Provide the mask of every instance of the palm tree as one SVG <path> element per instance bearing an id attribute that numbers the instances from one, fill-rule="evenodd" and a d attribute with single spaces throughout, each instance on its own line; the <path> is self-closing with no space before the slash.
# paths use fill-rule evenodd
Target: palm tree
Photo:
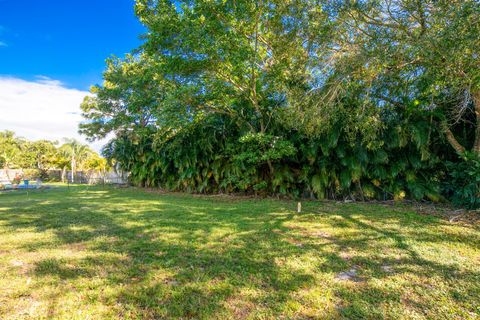
<path id="1" fill-rule="evenodd" d="M 71 172 L 71 182 L 74 183 L 75 175 L 78 165 L 82 163 L 88 156 L 92 152 L 90 148 L 86 145 L 74 139 L 65 139 L 65 143 L 60 147 L 60 150 L 63 155 L 68 158 L 70 162 Z"/>

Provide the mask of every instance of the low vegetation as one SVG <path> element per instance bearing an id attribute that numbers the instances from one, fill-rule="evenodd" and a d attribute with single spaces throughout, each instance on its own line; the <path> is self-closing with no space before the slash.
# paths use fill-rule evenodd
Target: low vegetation
<path id="1" fill-rule="evenodd" d="M 149 193 L 140 190 L 77 186 L 30 192 L 11 192 L 0 195 L 0 319 L 103 319 L 120 318 L 157 319 L 161 318 L 208 319 L 480 319 L 480 225 L 447 221 L 428 214 L 420 214 L 415 208 L 400 204 L 365 204 L 322 201 L 304 202 L 302 214 L 296 213 L 296 204 L 290 201 L 247 199 L 213 196 Z"/>

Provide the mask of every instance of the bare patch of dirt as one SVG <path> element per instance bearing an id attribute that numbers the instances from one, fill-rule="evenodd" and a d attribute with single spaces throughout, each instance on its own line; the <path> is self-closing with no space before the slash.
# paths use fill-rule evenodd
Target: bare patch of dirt
<path id="1" fill-rule="evenodd" d="M 383 272 L 389 273 L 393 273 L 394 271 L 393 267 L 389 265 L 382 265 L 381 268 Z"/>
<path id="2" fill-rule="evenodd" d="M 318 230 L 316 231 L 306 232 L 305 235 L 308 236 L 318 238 L 327 239 L 325 240 L 330 240 L 334 241 L 335 240 L 333 236 L 327 232 L 322 231 Z"/>
<path id="3" fill-rule="evenodd" d="M 73 251 L 82 251 L 86 250 L 86 245 L 83 243 L 72 243 L 68 245 L 68 249 L 69 248 Z"/>
<path id="4" fill-rule="evenodd" d="M 244 319 L 248 318 L 248 317 L 255 306 L 252 302 L 248 301 L 246 301 L 240 297 L 233 296 L 233 297 L 228 298 L 225 302 L 227 309 L 231 311 L 234 316 L 235 319 Z"/>
<path id="5" fill-rule="evenodd" d="M 289 243 L 298 247 L 303 247 L 303 243 L 299 240 L 294 238 L 285 238 L 285 240 Z"/>
<path id="6" fill-rule="evenodd" d="M 19 269 L 20 274 L 24 275 L 27 274 L 30 268 L 30 265 L 20 260 L 11 260 L 10 262 L 11 266 L 15 267 L 18 271 Z"/>
<path id="7" fill-rule="evenodd" d="M 346 271 L 341 272 L 336 275 L 335 278 L 336 279 L 342 281 L 362 282 L 365 280 L 359 276 L 358 275 L 358 266 L 353 266 L 353 267 Z"/>
<path id="8" fill-rule="evenodd" d="M 178 281 L 172 278 L 166 278 L 165 280 L 164 278 L 164 283 L 171 286 L 176 286 L 180 283 Z"/>
<path id="9" fill-rule="evenodd" d="M 353 257 L 353 255 L 347 251 L 342 251 L 338 254 L 341 259 L 348 261 L 352 259 Z"/>

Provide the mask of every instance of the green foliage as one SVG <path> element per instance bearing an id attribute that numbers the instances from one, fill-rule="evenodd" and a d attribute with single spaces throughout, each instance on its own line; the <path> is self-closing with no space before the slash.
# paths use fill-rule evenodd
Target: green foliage
<path id="1" fill-rule="evenodd" d="M 455 151 L 471 149 L 474 154 L 480 154 L 480 93 L 478 60 L 480 4 L 474 1 L 418 0 L 386 1 L 290 1 L 278 0 L 196 1 L 136 0 L 135 12 L 147 29 L 142 46 L 122 59 L 108 59 L 103 84 L 92 88 L 93 95 L 86 98 L 81 108 L 87 121 L 79 127 L 91 140 L 115 135 L 103 152 L 108 160 L 129 173 L 132 182 L 145 186 L 200 193 L 237 192 L 252 194 L 343 199 L 428 199 L 437 201 L 454 195 L 441 189 L 449 175 L 445 170 L 445 162 L 463 163 Z"/>
<path id="2" fill-rule="evenodd" d="M 472 209 L 480 208 L 480 159 L 474 153 L 467 153 L 462 156 L 463 161 L 459 162 L 447 162 L 447 171 L 448 177 L 445 186 L 446 191 L 450 196 L 454 204 L 466 207 Z"/>
<path id="3" fill-rule="evenodd" d="M 58 151 L 55 145 L 56 142 L 46 140 L 30 141 L 20 137 L 15 136 L 15 133 L 10 131 L 0 132 L 0 165 L 4 168 L 35 168 L 44 171 L 56 167 Z"/>
<path id="4" fill-rule="evenodd" d="M 0 165 L 4 168 L 15 168 L 17 164 L 20 160 L 21 146 L 25 141 L 15 136 L 13 131 L 5 131 L 0 133 Z"/>
<path id="5" fill-rule="evenodd" d="M 249 133 L 246 135 L 241 137 L 239 141 L 242 152 L 235 156 L 235 159 L 241 162 L 245 161 L 252 164 L 260 164 L 272 161 L 277 161 L 292 156 L 296 153 L 296 149 L 291 142 L 284 140 L 280 137 L 258 133 Z"/>
<path id="6" fill-rule="evenodd" d="M 8 131 L 0 132 L 0 167 L 7 169 L 27 169 L 25 172 L 29 179 L 34 179 L 38 178 L 47 179 L 47 171 L 50 169 L 71 169 L 105 171 L 108 167 L 105 159 L 101 157 L 87 146 L 73 139 L 66 139 L 64 144 L 57 148 L 57 142 L 45 140 L 31 141 L 15 136 L 14 132 Z"/>

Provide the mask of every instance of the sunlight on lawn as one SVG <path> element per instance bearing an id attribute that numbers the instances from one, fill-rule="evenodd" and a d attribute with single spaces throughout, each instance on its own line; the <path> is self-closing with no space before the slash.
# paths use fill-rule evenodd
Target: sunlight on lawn
<path id="1" fill-rule="evenodd" d="M 207 319 L 260 318 L 264 319 L 293 318 L 346 318 L 351 319 L 374 318 L 445 318 L 474 319 L 480 317 L 479 301 L 480 291 L 480 234 L 478 226 L 454 224 L 401 207 L 369 204 L 338 204 L 331 202 L 305 202 L 303 214 L 295 214 L 295 204 L 285 201 L 261 200 L 239 200 L 171 194 L 154 194 L 132 189 L 70 187 L 41 192 L 0 194 L 0 288 L 0 319 L 29 318 L 202 318 Z"/>

